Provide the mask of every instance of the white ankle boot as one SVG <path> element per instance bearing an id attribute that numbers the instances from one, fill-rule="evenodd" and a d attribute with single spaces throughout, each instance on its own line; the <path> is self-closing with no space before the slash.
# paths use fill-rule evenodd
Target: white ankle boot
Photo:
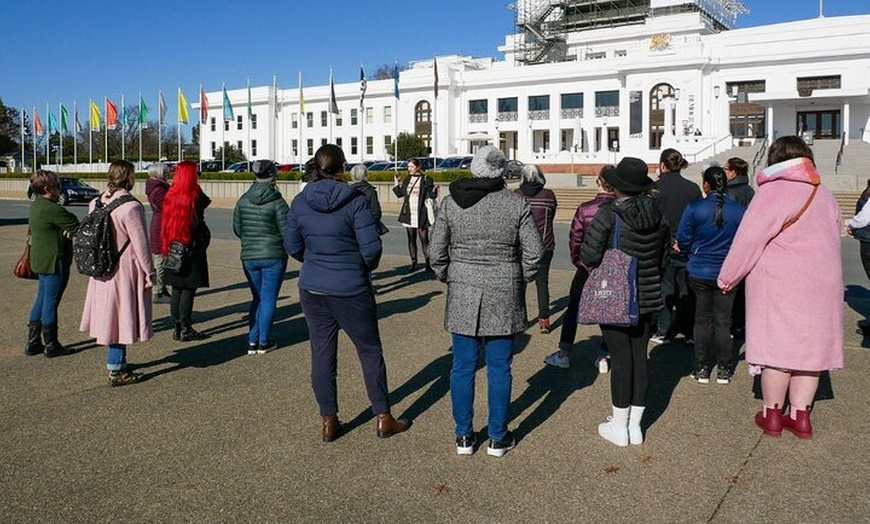
<path id="1" fill-rule="evenodd" d="M 634 445 L 639 445 L 643 443 L 643 435 L 640 424 L 645 408 L 644 406 L 636 406 L 632 405 L 630 408 L 628 424 L 628 428 L 629 442 Z"/>
<path id="2" fill-rule="evenodd" d="M 618 408 L 613 405 L 613 415 L 608 418 L 607 422 L 601 423 L 598 428 L 599 435 L 614 444 L 622 447 L 627 446 L 629 442 L 628 426 L 629 408 Z"/>

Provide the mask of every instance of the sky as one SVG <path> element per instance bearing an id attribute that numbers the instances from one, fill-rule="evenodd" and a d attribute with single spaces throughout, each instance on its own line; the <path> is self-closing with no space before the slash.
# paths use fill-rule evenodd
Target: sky
<path id="1" fill-rule="evenodd" d="M 163 91 L 169 107 L 168 119 L 175 119 L 175 91 L 179 86 L 191 103 L 197 101 L 200 84 L 209 92 L 218 91 L 224 81 L 228 89 L 243 88 L 249 76 L 253 86 L 270 84 L 275 73 L 280 88 L 296 88 L 301 70 L 305 85 L 327 85 L 330 65 L 334 70 L 336 83 L 357 82 L 361 63 L 369 77 L 379 65 L 429 59 L 434 56 L 456 54 L 503 59 L 497 48 L 514 28 L 514 14 L 505 0 L 261 0 L 196 2 L 189 0 L 152 0 L 141 2 L 110 0 L 9 0 L 3 8 L 3 69 L 0 75 L 0 97 L 7 106 L 30 109 L 36 107 L 44 121 L 47 103 L 56 114 L 60 102 L 72 113 L 73 100 L 78 102 L 82 122 L 86 120 L 85 108 L 89 98 L 100 101 L 107 96 L 117 104 L 124 93 L 128 106 L 134 105 L 141 91 L 152 116 L 156 114 L 158 89 Z M 751 12 L 738 18 L 738 28 L 813 18 L 819 15 L 819 0 L 742 0 Z M 870 14 L 869 0 L 824 0 L 825 16 Z"/>

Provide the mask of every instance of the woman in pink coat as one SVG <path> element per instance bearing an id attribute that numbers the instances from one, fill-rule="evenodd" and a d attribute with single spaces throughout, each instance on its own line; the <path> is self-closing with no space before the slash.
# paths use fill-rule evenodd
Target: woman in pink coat
<path id="1" fill-rule="evenodd" d="M 150 251 L 147 228 L 142 204 L 134 199 L 118 206 L 110 215 L 114 227 L 116 244 L 121 252 L 116 272 L 109 278 L 90 278 L 88 286 L 80 330 L 96 338 L 97 342 L 108 346 L 107 365 L 111 386 L 120 386 L 138 381 L 142 377 L 128 369 L 126 359 L 126 346 L 131 343 L 150 340 L 152 336 L 152 284 L 155 274 Z M 113 161 L 108 170 L 108 190 L 99 197 L 102 204 L 108 204 L 115 200 L 129 195 L 135 181 L 134 165 L 126 161 Z M 89 205 L 89 211 L 94 211 L 96 199 Z"/>
<path id="2" fill-rule="evenodd" d="M 753 374 L 761 374 L 763 408 L 755 417 L 756 424 L 769 436 L 779 436 L 785 428 L 800 438 L 811 439 L 812 431 L 809 413 L 817 389 L 820 371 L 843 368 L 843 280 L 840 253 L 840 209 L 831 192 L 821 185 L 811 150 L 798 136 L 778 138 L 770 147 L 767 168 L 757 175 L 758 189 L 746 212 L 718 278 L 719 287 L 727 293 L 746 277 L 746 359 Z M 787 394 L 790 407 L 788 414 L 781 414 Z"/>

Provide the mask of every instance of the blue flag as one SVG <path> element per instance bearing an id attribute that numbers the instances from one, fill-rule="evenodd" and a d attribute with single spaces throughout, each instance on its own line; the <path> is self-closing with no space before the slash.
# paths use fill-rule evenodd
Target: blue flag
<path id="1" fill-rule="evenodd" d="M 233 109 L 228 96 L 226 89 L 224 87 L 223 92 L 223 117 L 225 121 L 229 121 L 234 120 L 234 114 Z"/>
<path id="2" fill-rule="evenodd" d="M 399 72 L 398 61 L 396 61 L 394 67 L 394 95 L 396 99 L 400 99 L 399 88 Z"/>

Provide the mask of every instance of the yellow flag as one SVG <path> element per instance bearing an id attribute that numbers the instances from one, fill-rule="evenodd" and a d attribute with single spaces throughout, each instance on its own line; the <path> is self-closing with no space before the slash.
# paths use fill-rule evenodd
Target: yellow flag
<path id="1" fill-rule="evenodd" d="M 101 126 L 101 115 L 99 107 L 94 101 L 90 101 L 90 129 L 93 131 L 99 131 Z"/>
<path id="2" fill-rule="evenodd" d="M 303 91 L 302 80 L 302 74 L 300 70 L 299 75 L 299 101 L 300 119 L 302 118 L 302 114 L 305 110 L 305 104 Z"/>
<path id="3" fill-rule="evenodd" d="M 189 120 L 189 113 L 188 109 L 189 105 L 183 93 L 179 87 L 178 94 L 178 121 L 181 123 L 188 124 Z"/>

